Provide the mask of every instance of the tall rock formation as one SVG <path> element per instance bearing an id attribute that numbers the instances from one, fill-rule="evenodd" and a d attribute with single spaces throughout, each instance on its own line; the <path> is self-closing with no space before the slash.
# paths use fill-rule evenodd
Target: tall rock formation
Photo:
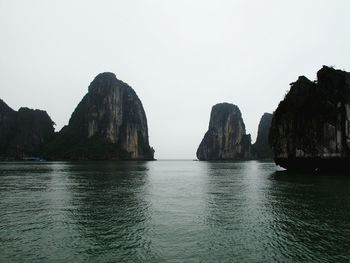
<path id="1" fill-rule="evenodd" d="M 209 127 L 197 151 L 197 158 L 200 160 L 224 160 L 247 159 L 251 159 L 251 136 L 246 134 L 245 127 L 239 108 L 235 105 L 227 103 L 221 103 L 213 106 L 211 112 Z"/>
<path id="2" fill-rule="evenodd" d="M 47 147 L 47 153 L 50 158 L 57 159 L 106 159 L 129 160 L 152 160 L 154 155 L 154 151 L 149 145 L 147 121 L 145 113 L 141 102 L 133 89 L 125 83 L 117 79 L 113 73 L 101 73 L 95 77 L 88 88 L 88 92 L 77 106 L 70 119 L 69 124 L 60 131 L 55 141 Z"/>
<path id="3" fill-rule="evenodd" d="M 0 153 L 1 159 L 3 159 L 7 156 L 8 146 L 10 142 L 14 136 L 13 131 L 15 129 L 16 123 L 16 112 L 11 108 L 2 100 L 0 98 Z"/>
<path id="4" fill-rule="evenodd" d="M 307 170 L 348 170 L 350 166 L 350 73 L 324 66 L 317 74 L 317 82 L 313 82 L 302 76 L 295 82 L 291 84 L 291 89 L 283 101 L 281 101 L 273 117 L 270 133 L 270 142 L 274 152 L 276 164 L 288 169 Z"/>
<path id="5" fill-rule="evenodd" d="M 271 125 L 272 117 L 273 115 L 269 113 L 264 113 L 261 119 L 260 120 L 258 128 L 258 132 L 256 141 L 252 146 L 252 150 L 254 158 L 259 159 L 271 159 L 273 158 L 273 154 L 271 146 L 269 144 L 269 133 Z"/>
<path id="6" fill-rule="evenodd" d="M 48 114 L 44 111 L 25 108 L 21 108 L 17 111 L 15 111 L 8 106 L 4 101 L 0 100 L 0 159 L 22 159 L 28 157 L 42 157 L 44 145 L 53 139 L 54 133 L 54 124 Z"/>

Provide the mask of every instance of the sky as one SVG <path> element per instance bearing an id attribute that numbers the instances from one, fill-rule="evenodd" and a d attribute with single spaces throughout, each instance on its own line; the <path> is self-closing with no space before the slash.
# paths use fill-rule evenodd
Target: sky
<path id="1" fill-rule="evenodd" d="M 346 0 L 284 0 L 226 0 L 131 0 L 125 1 L 113 0 L 56 0 L 0 0 L 0 98 L 17 111 L 21 106 L 46 110 L 56 124 L 56 132 L 66 125 L 73 111 L 88 89 L 89 84 L 98 73 L 109 71 L 115 73 L 117 78 L 127 83 L 135 90 L 142 102 L 147 116 L 150 143 L 155 149 L 155 157 L 159 159 L 193 159 L 199 144 L 208 128 L 211 107 L 216 103 L 225 102 L 236 104 L 241 110 L 247 131 L 255 142 L 259 120 L 264 112 L 273 112 L 289 89 L 289 84 L 302 75 L 314 80 L 317 72 L 323 64 L 350 71 L 350 1 Z"/>

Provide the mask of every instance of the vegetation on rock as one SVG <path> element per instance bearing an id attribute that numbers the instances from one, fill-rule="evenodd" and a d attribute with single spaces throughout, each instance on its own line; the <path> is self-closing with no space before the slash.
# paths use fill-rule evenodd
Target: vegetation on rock
<path id="1" fill-rule="evenodd" d="M 60 131 L 54 141 L 46 146 L 46 154 L 49 159 L 64 159 L 85 160 L 89 159 L 100 160 L 110 159 L 123 160 L 153 160 L 154 156 L 154 149 L 149 145 L 148 134 L 147 119 L 141 102 L 133 89 L 125 83 L 117 79 L 113 73 L 100 73 L 93 81 L 88 88 L 88 92 L 77 106 L 70 119 L 69 124 Z"/>
<path id="2" fill-rule="evenodd" d="M 8 106 L 4 101 L 0 100 L 0 159 L 6 160 L 17 159 L 21 159 L 31 157 L 42 157 L 44 146 L 54 138 L 54 123 L 46 112 L 41 110 L 35 110 L 27 108 L 21 108 L 17 111 L 15 111 Z"/>

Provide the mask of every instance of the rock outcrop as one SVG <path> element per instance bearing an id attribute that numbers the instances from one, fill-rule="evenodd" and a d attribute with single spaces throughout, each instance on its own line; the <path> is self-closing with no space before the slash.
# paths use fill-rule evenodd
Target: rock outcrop
<path id="1" fill-rule="evenodd" d="M 53 143 L 47 147 L 47 155 L 52 159 L 105 159 L 128 160 L 153 160 L 154 150 L 149 145 L 147 121 L 145 113 L 141 102 L 133 89 L 125 83 L 117 79 L 113 73 L 101 73 L 92 81 L 88 89 L 88 92 L 77 106 L 70 119 L 69 124 L 62 129 Z"/>
<path id="2" fill-rule="evenodd" d="M 30 157 L 42 157 L 44 145 L 53 139 L 54 135 L 54 123 L 46 112 L 41 110 L 36 110 L 25 108 L 21 108 L 17 111 L 15 111 L 8 106 L 4 101 L 0 100 L 0 159 L 22 159 Z"/>
<path id="3" fill-rule="evenodd" d="M 213 106 L 211 112 L 209 127 L 197 151 L 197 158 L 200 160 L 228 160 L 251 159 L 251 136 L 246 134 L 245 127 L 239 108 L 235 105 L 227 103 L 221 103 Z"/>
<path id="4" fill-rule="evenodd" d="M 288 169 L 305 170 L 348 170 L 350 166 L 350 73 L 324 66 L 317 74 L 317 81 L 313 82 L 302 76 L 295 82 L 291 84 L 291 88 L 283 101 L 281 101 L 273 117 L 270 133 L 270 142 L 273 149 L 276 164 Z"/>
<path id="5" fill-rule="evenodd" d="M 258 132 L 256 142 L 252 145 L 252 149 L 253 155 L 255 159 L 271 159 L 273 158 L 273 154 L 271 146 L 269 144 L 269 133 L 271 125 L 272 117 L 273 115 L 269 113 L 264 113 L 261 119 L 260 120 L 258 128 Z"/>

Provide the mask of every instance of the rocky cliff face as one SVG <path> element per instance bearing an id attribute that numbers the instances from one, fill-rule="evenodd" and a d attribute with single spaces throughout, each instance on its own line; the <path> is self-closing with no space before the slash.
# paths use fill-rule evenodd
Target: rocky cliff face
<path id="1" fill-rule="evenodd" d="M 295 82 L 291 84 L 291 89 L 284 99 L 279 105 L 273 117 L 270 133 L 270 142 L 275 156 L 275 160 L 277 164 L 285 168 L 290 169 L 307 170 L 348 169 L 350 161 L 350 73 L 324 66 L 317 74 L 317 82 L 313 82 L 302 76 Z"/>
<path id="2" fill-rule="evenodd" d="M 272 149 L 270 145 L 269 144 L 269 134 L 272 118 L 272 114 L 268 113 L 264 113 L 259 123 L 258 130 L 257 138 L 256 142 L 252 145 L 252 150 L 254 158 L 259 159 L 272 159 L 273 157 Z"/>
<path id="3" fill-rule="evenodd" d="M 15 129 L 16 123 L 16 112 L 7 105 L 4 101 L 0 99 L 0 153 L 1 159 L 3 159 L 7 156 L 8 146 L 13 137 L 13 130 Z"/>
<path id="4" fill-rule="evenodd" d="M 48 154 L 51 158 L 70 159 L 94 159 L 153 160 L 154 150 L 149 146 L 147 121 L 145 113 L 141 102 L 133 89 L 125 83 L 117 79 L 113 73 L 100 73 L 91 83 L 86 94 L 73 113 L 71 117 L 68 125 L 61 130 L 56 140 L 48 148 Z"/>
<path id="5" fill-rule="evenodd" d="M 29 108 L 20 108 L 18 112 L 11 109 L 4 101 L 0 100 L 0 159 L 21 159 L 27 157 L 41 157 L 44 145 L 53 139 L 54 133 L 53 121 L 51 119 L 45 111 L 28 109 Z"/>
<path id="6" fill-rule="evenodd" d="M 197 151 L 197 158 L 200 160 L 224 160 L 247 159 L 251 158 L 251 136 L 246 134 L 245 127 L 239 108 L 235 105 L 226 103 L 221 103 L 213 106 L 211 113 L 209 127 Z"/>

